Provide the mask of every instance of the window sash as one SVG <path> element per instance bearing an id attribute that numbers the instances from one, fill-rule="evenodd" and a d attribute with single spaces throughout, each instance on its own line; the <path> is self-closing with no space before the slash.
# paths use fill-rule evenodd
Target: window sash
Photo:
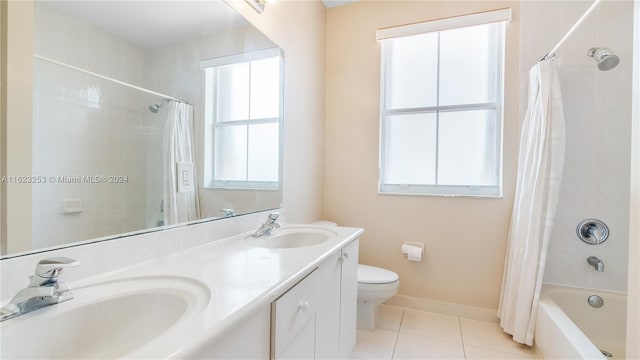
<path id="1" fill-rule="evenodd" d="M 265 124 L 279 124 L 282 116 L 282 99 L 279 100 L 279 109 L 276 117 L 245 119 L 222 120 L 218 118 L 218 103 L 219 81 L 216 68 L 222 66 L 232 65 L 236 63 L 253 62 L 277 56 L 279 57 L 279 88 L 282 93 L 283 78 L 282 51 L 278 48 L 245 54 L 201 61 L 201 67 L 206 73 L 206 92 L 207 96 L 205 113 L 206 117 L 207 131 L 205 142 L 211 145 L 210 151 L 215 151 L 215 142 L 217 132 L 226 127 L 246 127 L 247 132 L 245 167 L 245 177 L 249 175 L 249 149 L 251 145 L 249 140 L 251 126 Z M 216 171 L 216 157 L 214 154 L 205 166 L 205 176 L 208 180 L 204 182 L 206 188 L 233 189 L 260 190 L 280 190 L 280 181 L 242 179 L 230 180 L 220 180 Z M 277 161 L 277 177 L 281 179 L 281 155 Z M 279 143 L 282 147 L 282 126 L 279 126 Z M 251 103 L 247 104 L 251 108 Z"/>
<path id="2" fill-rule="evenodd" d="M 503 125 L 504 51 L 505 27 L 504 22 L 499 25 L 499 29 L 496 35 L 497 39 L 497 57 L 495 86 L 496 90 L 495 102 L 450 105 L 404 108 L 387 108 L 387 97 L 388 93 L 387 78 L 389 70 L 388 65 L 388 44 L 393 38 L 382 41 L 381 77 L 380 148 L 379 193 L 384 194 L 411 195 L 460 196 L 502 198 L 502 140 Z M 385 153 L 389 140 L 386 133 L 387 124 L 390 116 L 402 114 L 412 114 L 435 113 L 438 117 L 436 121 L 440 123 L 439 113 L 470 110 L 482 110 L 489 109 L 495 111 L 495 131 L 496 147 L 493 185 L 459 185 L 437 184 L 399 184 L 385 183 L 385 172 L 388 168 L 385 163 L 386 159 Z M 437 126 L 436 131 L 436 150 L 435 181 L 438 182 L 438 157 L 440 134 Z M 438 77 L 437 92 L 440 93 L 440 85 L 439 53 L 438 55 Z M 510 8 L 508 13 L 510 19 Z"/>

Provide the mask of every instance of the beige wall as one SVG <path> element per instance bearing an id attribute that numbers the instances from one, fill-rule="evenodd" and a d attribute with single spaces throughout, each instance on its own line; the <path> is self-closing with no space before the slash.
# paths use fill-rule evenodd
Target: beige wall
<path id="1" fill-rule="evenodd" d="M 283 49 L 285 60 L 284 141 L 284 157 L 283 202 L 288 222 L 307 222 L 321 218 L 323 205 L 323 192 L 325 97 L 325 61 L 326 11 L 324 6 L 319 0 L 309 1 L 280 1 L 267 4 L 264 12 L 260 15 L 243 0 L 228 0 L 227 2 Z"/>
<path id="2" fill-rule="evenodd" d="M 640 343 L 636 340 L 640 338 L 640 290 L 640 3 L 635 1 L 634 20 L 633 87 L 632 91 L 633 107 L 632 111 L 631 169 L 630 213 L 629 242 L 628 295 L 626 357 L 630 359 L 640 359 Z"/>
<path id="3" fill-rule="evenodd" d="M 343 225 L 364 227 L 365 231 L 360 243 L 360 263 L 380 265 L 397 272 L 401 278 L 399 294 L 488 308 L 497 308 L 515 181 L 519 127 L 518 110 L 518 64 L 519 10 L 517 2 L 397 1 L 366 1 L 330 9 L 327 13 L 327 84 L 325 206 L 324 217 Z M 507 25 L 504 139 L 504 199 L 487 199 L 381 195 L 377 194 L 379 122 L 379 68 L 380 48 L 375 39 L 375 30 L 379 28 L 501 8 L 512 7 L 514 19 Z M 399 250 L 404 241 L 425 242 L 425 257 L 422 263 L 409 263 Z"/>
<path id="4" fill-rule="evenodd" d="M 29 1 L 10 1 L 3 5 L 3 22 L 2 26 L 3 66 L 11 70 L 2 74 L 2 112 L 0 112 L 0 121 L 2 129 L 2 136 L 0 143 L 2 158 L 2 175 L 11 176 L 32 176 L 32 123 L 32 62 L 33 46 L 32 41 L 24 41 L 33 38 L 33 3 Z M 3 239 L 2 244 L 8 252 L 18 252 L 31 249 L 31 184 L 6 183 L 2 185 L 2 228 L 1 232 Z M 8 244 L 5 239 L 19 239 Z M 12 212 L 6 212 L 7 207 Z"/>

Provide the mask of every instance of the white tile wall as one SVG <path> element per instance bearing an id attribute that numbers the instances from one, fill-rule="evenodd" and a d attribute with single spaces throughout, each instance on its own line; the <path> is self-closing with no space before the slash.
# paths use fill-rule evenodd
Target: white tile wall
<path id="1" fill-rule="evenodd" d="M 625 292 L 627 280 L 630 140 L 633 1 L 603 2 L 557 52 L 561 62 L 560 74 L 566 126 L 566 154 L 563 181 L 554 230 L 549 248 L 545 278 L 546 282 L 573 286 Z M 529 68 L 557 43 L 591 3 L 583 1 L 551 1 L 547 2 L 522 2 L 521 7 L 521 71 L 524 80 Z M 597 218 L 607 222 L 611 231 L 610 239 L 602 245 L 593 246 L 582 243 L 575 234 L 576 225 L 585 218 Z M 594 61 L 585 54 L 592 47 L 608 47 L 621 57 L 620 65 L 612 70 L 604 72 L 598 70 Z M 605 261 L 605 272 L 600 274 L 587 264 L 586 258 L 593 255 Z M 521 96 L 526 96 L 526 88 L 524 83 Z"/>
<path id="2" fill-rule="evenodd" d="M 124 184 L 46 184 L 33 187 L 33 246 L 37 248 L 147 228 L 147 193 L 138 189 L 145 189 L 148 139 L 158 134 L 141 134 L 139 130 L 150 113 L 146 108 L 155 98 L 135 90 L 41 60 L 35 60 L 34 147 L 34 174 L 48 176 L 129 175 L 129 182 Z M 35 4 L 35 53 L 43 56 L 140 86 L 145 86 L 146 50 L 75 18 L 63 14 L 42 2 Z M 82 199 L 85 209 L 82 213 L 62 214 L 61 204 L 64 199 Z"/>

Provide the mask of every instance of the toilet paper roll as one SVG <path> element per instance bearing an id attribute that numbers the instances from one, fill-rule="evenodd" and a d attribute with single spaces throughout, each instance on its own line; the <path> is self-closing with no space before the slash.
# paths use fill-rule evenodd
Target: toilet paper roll
<path id="1" fill-rule="evenodd" d="M 407 257 L 409 261 L 420 262 L 422 261 L 423 251 L 424 250 L 420 247 L 408 245 L 404 245 L 405 248 L 407 253 Z"/>

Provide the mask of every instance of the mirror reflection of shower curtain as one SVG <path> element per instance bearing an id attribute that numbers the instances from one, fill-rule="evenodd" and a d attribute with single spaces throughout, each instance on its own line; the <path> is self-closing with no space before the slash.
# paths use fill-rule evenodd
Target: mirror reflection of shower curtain
<path id="1" fill-rule="evenodd" d="M 169 101 L 168 106 L 167 116 L 163 138 L 163 167 L 164 225 L 170 225 L 199 219 L 200 214 L 195 168 L 195 155 L 193 125 L 193 107 L 189 104 L 173 101 Z"/>
<path id="2" fill-rule="evenodd" d="M 544 60 L 533 66 L 529 72 L 529 102 L 521 133 L 516 190 L 512 213 L 502 286 L 498 311 L 501 326 L 516 342 L 532 345 L 538 304 L 543 278 L 548 246 L 555 218 L 564 161 L 565 133 L 562 99 L 558 77 L 556 71 L 557 60 Z"/>

